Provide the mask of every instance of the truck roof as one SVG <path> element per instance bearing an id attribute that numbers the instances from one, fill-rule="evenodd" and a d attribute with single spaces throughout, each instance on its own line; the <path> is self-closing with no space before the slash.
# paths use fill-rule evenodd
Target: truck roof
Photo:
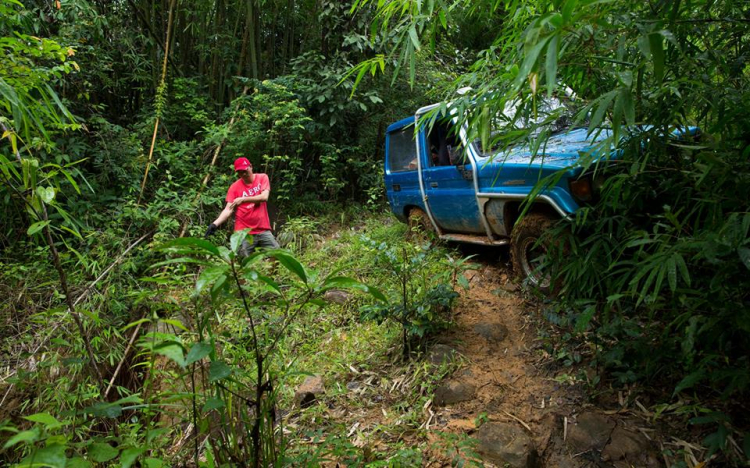
<path id="1" fill-rule="evenodd" d="M 392 124 L 387 127 L 387 132 L 391 132 L 402 128 L 414 123 L 415 119 L 415 117 L 413 116 L 409 116 Z"/>

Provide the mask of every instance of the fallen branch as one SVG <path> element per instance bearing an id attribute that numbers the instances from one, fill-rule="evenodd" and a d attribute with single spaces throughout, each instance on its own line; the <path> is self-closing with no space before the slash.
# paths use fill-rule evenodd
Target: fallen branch
<path id="1" fill-rule="evenodd" d="M 508 412 L 503 410 L 503 413 L 520 423 L 522 426 L 528 430 L 530 434 L 534 434 L 530 427 L 524 421 L 519 418 Z"/>

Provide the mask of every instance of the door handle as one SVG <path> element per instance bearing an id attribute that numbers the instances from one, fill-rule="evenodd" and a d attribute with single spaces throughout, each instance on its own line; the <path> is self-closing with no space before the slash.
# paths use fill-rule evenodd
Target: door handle
<path id="1" fill-rule="evenodd" d="M 432 188 L 436 188 L 438 187 L 438 183 L 436 182 L 431 182 L 430 185 Z"/>

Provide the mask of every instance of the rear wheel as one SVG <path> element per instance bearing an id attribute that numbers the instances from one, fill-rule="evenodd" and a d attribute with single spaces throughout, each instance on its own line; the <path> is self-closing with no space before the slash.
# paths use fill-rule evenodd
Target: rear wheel
<path id="1" fill-rule="evenodd" d="M 430 219 L 426 212 L 419 208 L 413 208 L 409 211 L 408 218 L 408 224 L 410 233 L 417 232 L 427 232 L 436 233 Z"/>
<path id="2" fill-rule="evenodd" d="M 534 286 L 544 291 L 549 291 L 551 282 L 549 274 L 541 271 L 540 267 L 545 259 L 550 240 L 545 238 L 544 234 L 554 223 L 554 219 L 542 214 L 532 213 L 526 215 L 513 229 L 511 237 L 511 253 L 514 271 L 516 275 L 527 281 Z"/>

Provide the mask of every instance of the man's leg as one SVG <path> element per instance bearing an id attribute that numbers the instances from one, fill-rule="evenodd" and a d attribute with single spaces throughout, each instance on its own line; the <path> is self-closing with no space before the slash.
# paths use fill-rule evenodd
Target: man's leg
<path id="1" fill-rule="evenodd" d="M 268 249 L 272 249 L 279 248 L 279 245 L 275 238 L 270 230 L 268 230 L 254 235 L 253 249 L 257 247 L 262 247 Z"/>
<path id="2" fill-rule="evenodd" d="M 245 239 L 244 239 L 240 247 L 239 251 L 239 255 L 243 257 L 246 257 L 253 253 L 255 249 L 255 240 L 252 245 L 248 242 L 247 238 Z"/>

